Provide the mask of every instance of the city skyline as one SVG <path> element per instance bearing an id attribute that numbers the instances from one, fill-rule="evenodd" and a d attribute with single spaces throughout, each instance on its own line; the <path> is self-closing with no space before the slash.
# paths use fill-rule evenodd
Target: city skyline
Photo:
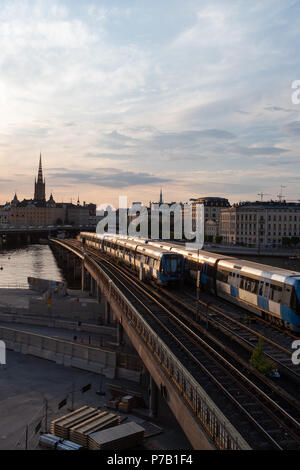
<path id="1" fill-rule="evenodd" d="M 300 133 L 299 106 L 292 103 L 292 86 L 299 61 L 296 43 L 300 5 L 296 1 L 249 2 L 245 9 L 245 2 L 208 2 L 182 1 L 150 2 L 125 1 L 57 2 L 41 1 L 2 1 L 0 39 L 3 53 L 0 62 L 0 100 L 2 111 L 0 142 L 0 202 L 11 200 L 15 190 L 25 197 L 32 193 L 32 173 L 41 150 L 45 160 L 44 171 L 47 175 L 47 186 L 57 200 L 69 201 L 80 193 L 82 200 L 116 204 L 119 195 L 127 195 L 130 202 L 156 200 L 162 186 L 167 200 L 187 200 L 191 197 L 210 196 L 225 196 L 233 202 L 258 199 L 257 193 L 264 192 L 276 199 L 283 184 L 286 199 L 300 200 L 298 143 Z"/>

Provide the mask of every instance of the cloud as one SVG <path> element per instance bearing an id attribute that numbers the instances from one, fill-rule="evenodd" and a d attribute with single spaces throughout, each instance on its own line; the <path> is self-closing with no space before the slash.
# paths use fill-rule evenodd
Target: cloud
<path id="1" fill-rule="evenodd" d="M 88 158 L 106 159 L 113 160 L 132 160 L 136 158 L 136 155 L 132 154 L 124 154 L 112 153 L 108 153 L 102 152 L 104 153 L 98 152 L 89 152 L 84 155 L 84 156 Z"/>
<path id="2" fill-rule="evenodd" d="M 288 123 L 284 128 L 284 129 L 287 133 L 292 135 L 295 136 L 300 136 L 300 121 L 295 121 Z"/>
<path id="3" fill-rule="evenodd" d="M 63 179 L 69 181 L 73 184 L 85 184 L 114 188 L 123 188 L 131 186 L 148 185 L 159 183 L 165 183 L 170 182 L 170 179 L 155 176 L 155 175 L 143 172 L 124 171 L 112 168 L 105 169 L 97 168 L 92 171 L 78 172 L 80 171 L 62 171 L 55 173 L 51 173 L 51 179 Z"/>
<path id="4" fill-rule="evenodd" d="M 234 152 L 240 153 L 241 155 L 254 156 L 261 156 L 259 155 L 271 156 L 288 152 L 290 151 L 287 149 L 276 147 L 251 147 L 235 146 L 237 147 L 232 147 L 230 150 Z"/>
<path id="5" fill-rule="evenodd" d="M 154 137 L 152 140 L 160 145 L 181 145 L 192 144 L 201 140 L 208 139 L 220 139 L 231 140 L 235 138 L 234 134 L 227 131 L 216 129 L 209 129 L 205 130 L 191 130 L 179 132 L 168 132 L 162 133 Z"/>
<path id="6" fill-rule="evenodd" d="M 282 112 L 280 111 L 287 112 L 292 112 L 295 110 L 283 108 L 278 106 L 268 106 L 264 108 L 265 110 L 269 111 L 273 111 L 278 112 L 276 111 Z"/>
<path id="7" fill-rule="evenodd" d="M 80 183 L 93 201 L 95 187 L 101 184 L 111 194 L 119 187 L 133 187 L 132 193 L 143 188 L 151 198 L 151 186 L 163 182 L 176 197 L 187 196 L 193 182 L 197 187 L 198 170 L 205 167 L 212 175 L 204 174 L 204 192 L 225 191 L 229 175 L 225 170 L 240 169 L 245 172 L 231 178 L 241 178 L 240 187 L 232 186 L 233 198 L 254 190 L 249 177 L 259 178 L 261 190 L 274 182 L 267 170 L 268 164 L 282 180 L 281 184 L 287 183 L 299 158 L 297 141 L 300 125 L 296 115 L 299 108 L 291 105 L 291 83 L 300 64 L 297 41 L 300 4 L 294 0 L 251 1 L 246 9 L 243 2 L 215 0 L 204 0 L 200 3 L 193 0 L 165 0 L 161 2 L 130 2 L 121 0 L 83 3 L 64 0 L 2 0 L 0 12 L 0 95 L 1 117 L 0 172 L 3 179 L 12 180 L 21 191 L 27 191 L 36 173 L 39 150 L 43 152 L 46 180 L 50 177 L 53 190 L 59 185 L 65 198 L 76 197 Z M 112 169 L 94 168 L 95 164 L 104 167 L 109 159 Z M 179 178 L 184 172 L 187 184 L 179 184 Z M 219 183 L 214 175 L 221 168 Z M 257 169 L 255 176 L 249 173 L 249 169 Z M 15 177 L 12 168 L 20 170 Z"/>

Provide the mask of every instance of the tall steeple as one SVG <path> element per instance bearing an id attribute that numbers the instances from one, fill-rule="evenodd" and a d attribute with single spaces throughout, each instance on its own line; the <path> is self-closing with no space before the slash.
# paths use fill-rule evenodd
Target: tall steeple
<path id="1" fill-rule="evenodd" d="M 163 204 L 163 200 L 162 189 L 160 191 L 160 199 L 159 203 L 162 204 Z"/>
<path id="2" fill-rule="evenodd" d="M 43 202 L 46 200 L 45 187 L 45 179 L 43 179 L 42 164 L 42 157 L 40 152 L 40 155 L 38 175 L 37 181 L 35 178 L 35 187 L 34 200 L 36 201 Z"/>

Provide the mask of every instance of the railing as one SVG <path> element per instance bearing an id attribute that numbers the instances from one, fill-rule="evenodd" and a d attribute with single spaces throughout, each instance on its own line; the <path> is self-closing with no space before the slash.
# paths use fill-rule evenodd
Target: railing
<path id="1" fill-rule="evenodd" d="M 203 427 L 219 449 L 237 450 L 250 448 L 246 442 L 241 438 L 234 437 L 235 429 L 213 403 L 205 392 L 162 340 L 138 312 L 121 291 L 95 261 L 92 260 L 89 256 L 85 256 L 84 263 L 89 272 L 96 278 L 100 278 L 108 293 L 108 302 L 113 298 L 120 305 L 127 319 L 129 324 L 136 332 L 150 350 L 176 388 L 179 390 L 186 403 L 199 420 Z"/>

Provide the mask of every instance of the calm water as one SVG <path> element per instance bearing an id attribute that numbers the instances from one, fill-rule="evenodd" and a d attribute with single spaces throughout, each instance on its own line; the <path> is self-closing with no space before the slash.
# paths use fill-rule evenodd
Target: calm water
<path id="1" fill-rule="evenodd" d="M 35 277 L 60 281 L 64 280 L 63 274 L 56 264 L 56 261 L 48 245 L 29 245 L 18 249 L 0 250 L 0 267 L 4 268 L 0 272 L 0 287 L 28 287 L 27 281 L 27 277 Z"/>

